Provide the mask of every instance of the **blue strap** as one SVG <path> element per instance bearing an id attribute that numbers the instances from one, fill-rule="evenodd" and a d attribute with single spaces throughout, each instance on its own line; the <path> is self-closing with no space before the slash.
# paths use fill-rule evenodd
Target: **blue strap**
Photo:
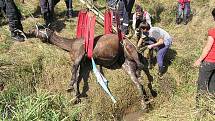
<path id="1" fill-rule="evenodd" d="M 93 71 L 97 79 L 97 81 L 101 86 L 105 92 L 109 95 L 113 102 L 116 103 L 116 100 L 115 99 L 109 90 L 107 86 L 107 82 L 108 82 L 106 78 L 100 73 L 96 67 L 96 65 L 93 58 L 91 59 L 92 61 Z"/>

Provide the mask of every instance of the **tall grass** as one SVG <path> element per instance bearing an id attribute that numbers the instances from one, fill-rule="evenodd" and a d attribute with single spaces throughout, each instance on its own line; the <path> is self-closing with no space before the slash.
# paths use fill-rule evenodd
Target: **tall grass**
<path id="1" fill-rule="evenodd" d="M 65 121 L 73 121 L 77 120 L 78 115 L 81 111 L 82 110 L 82 106 L 81 105 L 72 107 L 70 102 L 64 98 L 64 96 L 60 94 L 52 94 L 48 92 L 41 91 L 34 94 L 28 96 L 24 96 L 21 94 L 17 94 L 15 90 L 11 90 L 11 92 L 4 92 L 6 93 L 0 95 L 0 104 L 1 120 L 25 121 L 35 120 L 51 121 L 60 121 L 58 120 Z"/>

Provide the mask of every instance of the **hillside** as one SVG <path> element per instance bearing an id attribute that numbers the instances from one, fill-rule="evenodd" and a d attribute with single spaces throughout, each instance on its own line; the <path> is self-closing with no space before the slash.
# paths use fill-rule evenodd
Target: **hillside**
<path id="1" fill-rule="evenodd" d="M 112 70 L 104 69 L 104 75 L 109 81 L 109 88 L 118 101 L 114 105 L 108 96 L 107 96 L 97 83 L 95 77 L 92 72 L 88 81 L 89 85 L 89 89 L 87 92 L 88 97 L 82 99 L 80 104 L 73 104 L 73 95 L 66 92 L 71 76 L 71 61 L 69 57 L 69 53 L 51 44 L 43 43 L 38 38 L 31 38 L 26 41 L 21 43 L 15 42 L 11 40 L 7 21 L 0 18 L 0 82 L 4 83 L 5 87 L 0 96 L 0 116 L 1 120 L 19 120 L 23 121 L 36 120 L 62 120 L 69 121 L 74 120 L 89 121 L 116 121 L 123 120 L 130 121 L 134 120 L 145 121 L 193 121 L 196 117 L 195 103 L 196 87 L 196 81 L 198 77 L 198 69 L 192 67 L 193 62 L 200 54 L 207 38 L 207 30 L 215 25 L 210 11 L 215 7 L 215 0 L 192 0 L 191 6 L 193 17 L 191 21 L 186 25 L 175 25 L 175 17 L 177 5 L 177 1 L 167 0 L 135 0 L 144 6 L 155 18 L 155 22 L 154 26 L 158 26 L 165 29 L 173 36 L 174 40 L 173 44 L 167 54 L 167 58 L 165 58 L 165 62 L 168 66 L 168 70 L 161 79 L 157 75 L 156 65 L 150 72 L 154 79 L 151 87 L 158 93 L 157 97 L 153 98 L 149 91 L 145 74 L 142 71 L 142 82 L 146 89 L 149 96 L 152 100 L 149 111 L 141 111 L 140 108 L 138 93 L 135 86 L 127 75 L 123 70 Z M 63 0 L 61 0 L 57 5 L 55 9 L 56 22 L 54 24 L 57 34 L 64 37 L 71 38 L 75 37 L 77 18 L 76 16 L 69 20 L 64 19 L 66 7 Z M 32 28 L 38 22 L 43 23 L 42 16 L 39 14 L 38 1 L 29 0 L 25 0 L 25 4 L 21 4 L 19 0 L 15 0 L 24 18 L 22 22 L 25 32 Z M 214 99 L 208 98 L 208 102 L 203 101 L 202 106 L 202 110 L 206 113 L 202 120 L 209 121 L 215 120 L 215 116 L 210 114 L 206 110 L 213 110 L 215 107 Z M 80 2 L 74 0 L 74 9 L 76 13 L 84 7 Z M 103 34 L 103 27 L 97 23 L 95 31 L 95 35 Z M 104 0 L 97 0 L 97 5 L 103 10 L 104 4 Z M 83 81 L 81 86 L 84 87 Z"/>

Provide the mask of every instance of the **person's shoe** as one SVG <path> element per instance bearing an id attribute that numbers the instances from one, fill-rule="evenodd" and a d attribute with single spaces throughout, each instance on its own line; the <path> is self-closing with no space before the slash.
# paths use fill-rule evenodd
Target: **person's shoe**
<path id="1" fill-rule="evenodd" d="M 67 10 L 66 15 L 67 18 L 72 18 L 73 16 L 73 10 Z"/>
<path id="2" fill-rule="evenodd" d="M 176 18 L 176 24 L 180 24 L 180 18 Z"/>
<path id="3" fill-rule="evenodd" d="M 164 72 L 164 67 L 159 67 L 158 74 L 160 77 L 163 76 Z"/>
<path id="4" fill-rule="evenodd" d="M 43 15 L 45 23 L 45 28 L 49 28 L 51 26 L 52 20 L 50 19 L 53 19 L 52 15 L 48 12 L 44 13 Z"/>
<path id="5" fill-rule="evenodd" d="M 187 25 L 189 21 L 189 18 L 188 20 L 189 17 L 184 17 L 183 22 L 184 25 Z"/>
<path id="6" fill-rule="evenodd" d="M 15 40 L 16 41 L 20 42 L 24 42 L 25 38 L 24 36 L 19 33 L 15 32 L 17 33 L 13 32 L 11 32 L 11 38 Z"/>
<path id="7" fill-rule="evenodd" d="M 183 23 L 185 25 L 187 25 L 189 21 L 187 18 Z"/>

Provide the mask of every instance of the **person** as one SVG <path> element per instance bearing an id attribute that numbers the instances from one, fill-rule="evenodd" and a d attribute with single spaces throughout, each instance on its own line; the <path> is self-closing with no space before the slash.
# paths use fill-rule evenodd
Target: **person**
<path id="1" fill-rule="evenodd" d="M 46 28 L 47 27 L 49 27 L 53 21 L 54 13 L 54 8 L 56 5 L 60 0 L 40 0 L 40 4 L 41 10 L 42 13 L 44 18 Z M 73 14 L 73 9 L 72 2 L 74 1 L 70 0 L 65 0 L 66 7 L 67 9 L 66 16 L 69 18 L 71 18 Z"/>
<path id="2" fill-rule="evenodd" d="M 164 57 L 172 43 L 172 37 L 169 35 L 170 34 L 163 29 L 158 27 L 150 27 L 150 25 L 149 24 L 145 22 L 140 25 L 140 28 L 144 35 L 154 39 L 156 42 L 147 46 L 149 49 L 156 48 L 158 49 L 157 56 L 158 69 L 158 73 L 161 77 L 163 75 L 165 67 L 164 64 Z"/>
<path id="3" fill-rule="evenodd" d="M 191 13 L 190 4 L 190 0 L 178 0 L 178 8 L 176 18 L 176 24 L 180 24 L 181 22 L 181 17 L 183 13 L 183 22 L 185 26 L 189 21 L 190 13 Z"/>
<path id="4" fill-rule="evenodd" d="M 68 18 L 72 18 L 73 14 L 73 1 L 71 0 L 65 0 L 65 2 L 67 9 L 66 15 Z"/>
<path id="5" fill-rule="evenodd" d="M 129 33 L 128 27 L 129 25 L 129 19 L 131 15 L 131 13 L 135 0 L 120 0 L 119 3 L 118 11 L 121 24 L 121 28 L 123 35 L 128 35 Z"/>
<path id="6" fill-rule="evenodd" d="M 136 36 L 139 32 L 138 28 L 141 22 L 147 22 L 150 26 L 151 27 L 152 27 L 151 22 L 151 15 L 146 11 L 144 10 L 143 12 L 143 9 L 140 5 L 136 4 L 135 7 L 135 14 L 134 12 L 133 16 L 132 27 L 134 31 L 135 29 L 135 34 Z"/>
<path id="7" fill-rule="evenodd" d="M 198 59 L 194 62 L 193 66 L 196 67 L 200 67 L 199 70 L 199 75 L 197 83 L 198 84 L 197 89 L 197 95 L 203 91 L 206 92 L 214 93 L 215 87 L 213 87 L 209 85 L 214 85 L 215 81 L 215 78 L 213 78 L 215 73 L 215 28 L 212 28 L 208 30 L 208 37 L 207 42 L 202 52 L 202 53 Z M 212 11 L 212 15 L 214 20 L 215 20 L 215 7 Z"/>
<path id="8" fill-rule="evenodd" d="M 55 6 L 60 0 L 40 0 L 40 4 L 41 10 L 42 13 L 44 18 L 46 28 L 47 27 L 49 27 L 53 21 L 54 8 Z"/>
<path id="9" fill-rule="evenodd" d="M 25 38 L 23 34 L 23 27 L 21 23 L 21 16 L 22 18 L 21 14 L 13 0 L 0 0 L 0 10 L 4 12 L 6 15 L 9 21 L 9 29 L 11 32 L 11 38 L 15 40 L 16 41 L 23 42 Z"/>

